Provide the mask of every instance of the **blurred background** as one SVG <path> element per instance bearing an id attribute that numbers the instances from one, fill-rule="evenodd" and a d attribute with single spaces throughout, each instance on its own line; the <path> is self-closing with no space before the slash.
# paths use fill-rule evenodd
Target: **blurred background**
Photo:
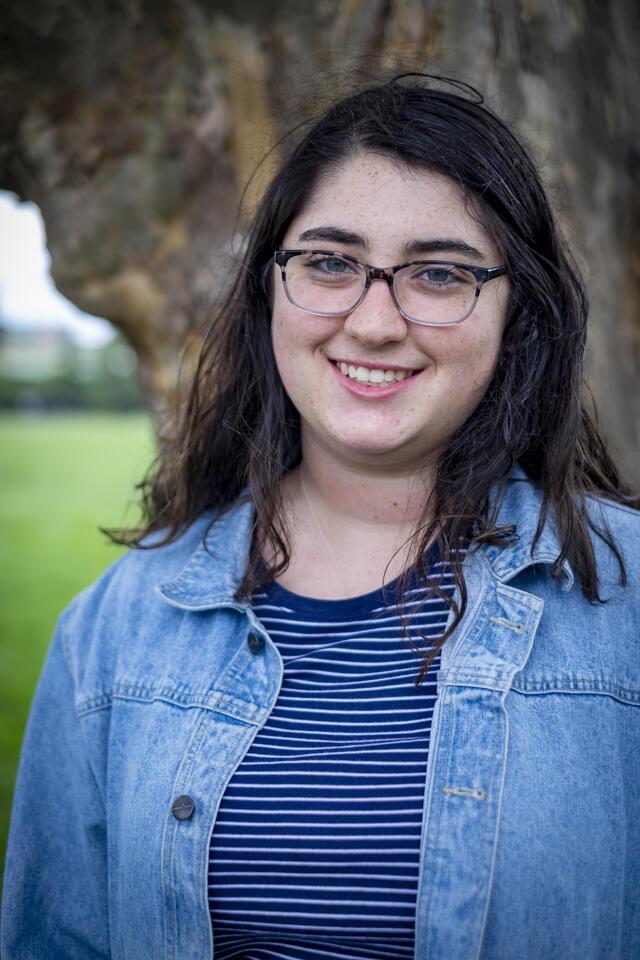
<path id="1" fill-rule="evenodd" d="M 592 304 L 587 375 L 608 441 L 630 483 L 640 486 L 640 115 L 638 111 L 640 8 L 635 0 L 322 0 L 311 2 L 240 0 L 4 0 L 0 13 L 0 847 L 3 856 L 16 765 L 29 704 L 56 617 L 70 599 L 120 553 L 97 528 L 137 522 L 135 487 L 154 456 L 157 434 L 169 422 L 181 374 L 188 374 L 211 306 L 233 274 L 251 212 L 289 139 L 332 100 L 394 70 L 426 70 L 470 82 L 527 143 L 541 170 L 559 219 L 587 281 Z"/>

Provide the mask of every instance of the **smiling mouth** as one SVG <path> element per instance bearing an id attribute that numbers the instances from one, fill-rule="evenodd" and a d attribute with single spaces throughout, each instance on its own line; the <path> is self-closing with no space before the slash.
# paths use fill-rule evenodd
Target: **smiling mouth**
<path id="1" fill-rule="evenodd" d="M 376 387 L 385 386 L 395 382 L 400 382 L 416 375 L 422 372 L 421 370 L 402 370 L 382 368 L 372 368 L 348 364 L 340 361 L 333 361 L 334 365 L 339 369 L 342 374 L 348 377 L 355 382 Z"/>

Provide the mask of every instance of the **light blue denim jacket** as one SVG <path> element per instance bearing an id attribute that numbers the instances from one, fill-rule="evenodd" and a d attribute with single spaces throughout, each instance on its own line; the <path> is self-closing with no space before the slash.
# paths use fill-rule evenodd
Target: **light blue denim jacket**
<path id="1" fill-rule="evenodd" d="M 244 501 L 219 519 L 203 544 L 206 516 L 170 546 L 128 553 L 71 604 L 60 619 L 33 701 L 17 780 L 5 878 L 2 943 L 4 960 L 98 960 L 211 960 L 214 948 L 207 899 L 208 844 L 224 788 L 275 704 L 284 668 L 279 652 L 248 606 L 233 600 L 246 561 L 253 518 L 253 505 Z M 640 515 L 625 507 L 593 503 L 594 513 L 605 516 L 624 553 L 630 582 L 623 590 L 611 551 L 594 537 L 606 605 L 586 602 L 566 562 L 561 583 L 548 575 L 559 548 L 551 524 L 530 554 L 540 503 L 535 489 L 517 472 L 508 484 L 499 519 L 517 524 L 519 540 L 507 548 L 486 547 L 466 560 L 469 601 L 465 618 L 443 649 L 426 782 L 416 916 L 416 960 L 633 960 L 640 958 L 640 653 L 639 628 Z"/>

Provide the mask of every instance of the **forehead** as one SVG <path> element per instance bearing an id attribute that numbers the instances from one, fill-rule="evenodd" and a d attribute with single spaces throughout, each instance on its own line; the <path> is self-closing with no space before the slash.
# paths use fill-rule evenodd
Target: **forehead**
<path id="1" fill-rule="evenodd" d="M 413 239 L 437 239 L 441 236 L 456 236 L 481 248 L 488 256 L 495 255 L 495 247 L 461 189 L 453 179 L 434 171 L 410 166 L 387 157 L 371 153 L 358 153 L 326 173 L 317 184 L 299 215 L 295 217 L 286 233 L 286 241 L 294 242 L 299 234 L 313 227 L 332 225 L 358 232 L 366 241 L 366 252 L 373 253 L 382 247 L 399 246 Z"/>

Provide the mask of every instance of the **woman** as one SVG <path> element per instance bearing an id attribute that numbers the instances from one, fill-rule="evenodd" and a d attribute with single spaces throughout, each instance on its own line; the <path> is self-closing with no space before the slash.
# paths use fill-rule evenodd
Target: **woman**
<path id="1" fill-rule="evenodd" d="M 640 525 L 580 395 L 587 303 L 582 284 L 556 227 L 538 176 L 520 143 L 480 101 L 399 77 L 336 103 L 285 159 L 258 210 L 235 287 L 207 335 L 179 441 L 164 456 L 147 489 L 145 528 L 121 539 L 137 545 L 61 616 L 32 707 L 15 795 L 4 899 L 4 957 L 9 958 L 425 958 L 433 959 L 636 958 L 640 951 L 640 671 L 638 667 L 637 580 Z"/>

